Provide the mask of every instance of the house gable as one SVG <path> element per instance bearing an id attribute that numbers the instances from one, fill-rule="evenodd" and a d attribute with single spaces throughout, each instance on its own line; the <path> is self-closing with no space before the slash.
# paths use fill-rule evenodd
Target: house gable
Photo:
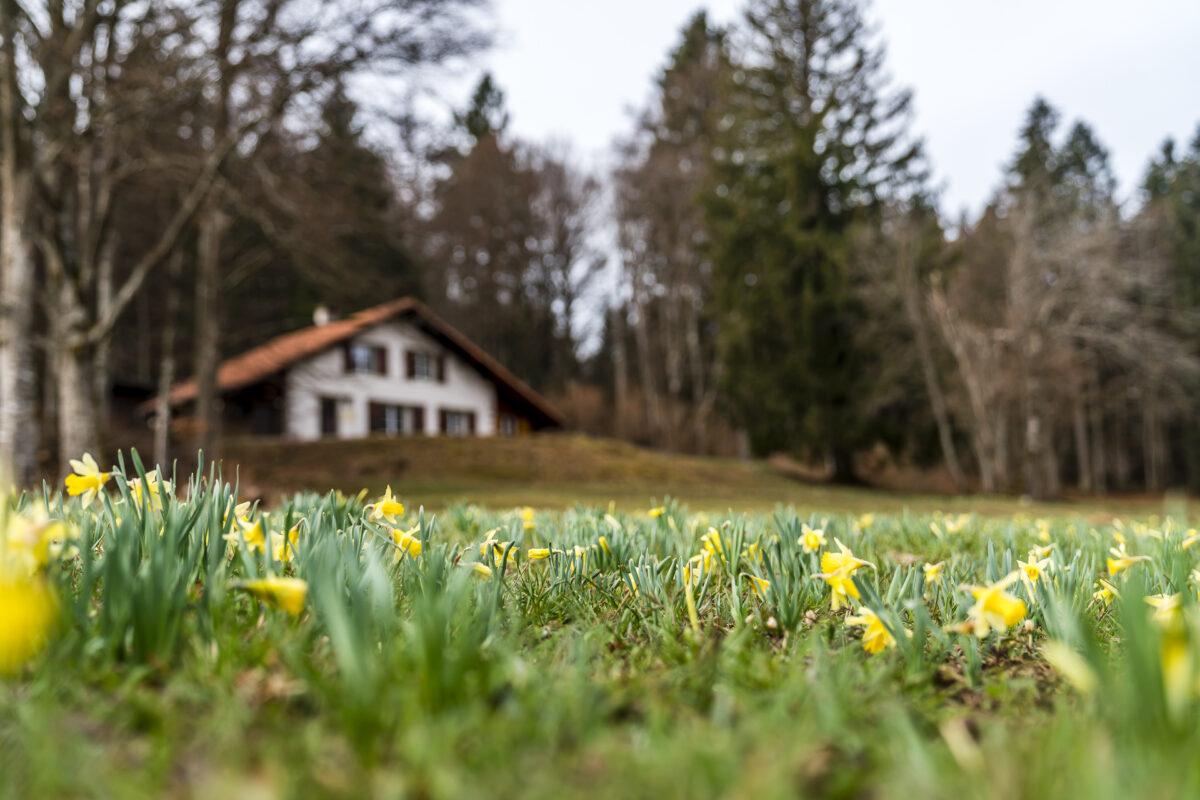
<path id="1" fill-rule="evenodd" d="M 438 434 L 441 420 L 453 412 L 473 415 L 474 434 L 491 435 L 497 432 L 497 387 L 459 354 L 406 319 L 385 321 L 288 367 L 286 374 L 286 434 L 305 440 L 331 434 L 322 427 L 322 401 L 336 401 L 336 436 L 354 438 L 381 432 Z M 354 358 L 358 353 L 371 354 L 370 358 Z M 421 429 L 413 431 L 419 420 Z"/>

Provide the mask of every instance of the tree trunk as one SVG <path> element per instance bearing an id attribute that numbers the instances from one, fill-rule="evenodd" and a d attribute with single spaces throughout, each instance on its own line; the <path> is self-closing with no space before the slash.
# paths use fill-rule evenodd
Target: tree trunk
<path id="1" fill-rule="evenodd" d="M 1097 404 L 1091 408 L 1092 471 L 1093 487 L 1097 493 L 1104 493 L 1108 490 L 1107 469 L 1106 442 L 1104 432 L 1103 408 Z"/>
<path id="2" fill-rule="evenodd" d="M 637 320 L 635 324 L 635 341 L 639 366 L 640 383 L 645 404 L 648 425 L 650 429 L 652 441 L 662 444 L 664 435 L 663 416 L 659 397 L 656 386 L 654 366 L 651 362 L 647 308 L 635 298 Z"/>
<path id="3" fill-rule="evenodd" d="M 616 418 L 613 431 L 618 439 L 628 439 L 629 393 L 629 383 L 624 310 L 620 307 L 615 307 L 610 311 L 612 321 L 611 334 L 613 342 L 612 356 L 613 362 L 614 399 Z"/>
<path id="4" fill-rule="evenodd" d="M 95 411 L 97 437 L 106 433 L 111 422 L 110 394 L 111 390 L 111 336 L 105 335 L 96 343 L 91 386 L 92 400 Z M 114 276 L 113 271 L 116 246 L 116 236 L 108 236 L 101 252 L 98 265 L 96 294 L 98 318 L 104 318 L 110 313 L 114 291 Z"/>
<path id="5" fill-rule="evenodd" d="M 167 265 L 166 322 L 163 328 L 154 433 L 154 463 L 162 469 L 168 465 L 171 416 L 170 390 L 175 378 L 175 337 L 180 294 L 178 283 L 182 272 L 183 254 L 178 248 L 170 258 Z"/>
<path id="6" fill-rule="evenodd" d="M 6 463 L 12 474 L 0 475 L 0 483 L 6 485 L 10 482 L 22 487 L 31 485 L 36 473 L 39 425 L 36 414 L 36 382 L 35 355 L 32 340 L 32 312 L 34 305 L 34 265 L 25 233 L 31 176 L 16 169 L 16 154 L 6 149 L 3 153 L 4 168 L 0 178 L 0 473 L 5 473 Z"/>
<path id="7" fill-rule="evenodd" d="M 200 220 L 197 252 L 195 374 L 197 389 L 195 413 L 197 432 L 195 447 L 210 462 L 215 459 L 219 434 L 220 403 L 217 375 L 219 364 L 219 336 L 218 299 L 220 280 L 220 250 L 222 237 L 229 217 L 213 202 Z"/>
<path id="8" fill-rule="evenodd" d="M 79 458 L 83 453 L 95 452 L 97 432 L 95 410 L 91 400 L 92 383 L 91 379 L 92 359 L 91 348 L 78 344 L 77 337 L 72 336 L 55 345 L 59 421 L 58 432 L 59 472 L 65 475 L 69 470 L 69 460 Z"/>
<path id="9" fill-rule="evenodd" d="M 1092 459 L 1087 427 L 1087 416 L 1082 399 L 1077 395 L 1073 404 L 1073 425 L 1079 489 L 1084 492 L 1093 492 L 1094 484 L 1092 477 Z"/>
<path id="10" fill-rule="evenodd" d="M 938 376 L 920 305 L 920 292 L 910 267 L 902 265 L 903 274 L 900 285 L 904 308 L 914 335 L 918 358 L 921 365 L 925 385 L 938 434 L 944 462 L 954 484 L 956 491 L 960 492 L 966 487 L 953 439 L 953 434 L 945 399 Z"/>

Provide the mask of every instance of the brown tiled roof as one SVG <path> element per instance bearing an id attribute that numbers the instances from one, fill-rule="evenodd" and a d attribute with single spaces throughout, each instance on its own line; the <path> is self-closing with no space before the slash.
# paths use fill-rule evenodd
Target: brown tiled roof
<path id="1" fill-rule="evenodd" d="M 262 345 L 223 362 L 219 367 L 217 379 L 218 391 L 223 393 L 250 386 L 283 371 L 292 364 L 330 348 L 378 324 L 401 315 L 413 315 L 418 325 L 462 356 L 488 377 L 517 398 L 531 406 L 556 425 L 564 424 L 564 417 L 560 411 L 460 332 L 436 315 L 426 306 L 415 298 L 405 297 L 358 312 L 346 318 L 280 335 Z M 169 397 L 173 406 L 195 400 L 197 390 L 194 379 L 173 386 Z M 143 405 L 145 411 L 153 411 L 153 400 Z"/>

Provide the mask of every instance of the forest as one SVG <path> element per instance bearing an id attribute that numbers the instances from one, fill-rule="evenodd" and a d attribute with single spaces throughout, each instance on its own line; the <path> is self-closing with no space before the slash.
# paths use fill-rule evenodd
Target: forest
<path id="1" fill-rule="evenodd" d="M 678 453 L 789 455 L 842 482 L 860 481 L 862 455 L 883 446 L 897 462 L 944 471 L 957 490 L 1051 496 L 1200 487 L 1200 418 L 1193 411 L 1200 382 L 1200 134 L 1149 153 L 1136 197 L 1120 201 L 1102 131 L 1032 96 L 993 196 L 978 217 L 947 218 L 912 113 L 912 92 L 889 79 L 884 38 L 859 0 L 748 0 L 739 22 L 718 27 L 702 12 L 685 21 L 654 82 L 654 96 L 617 143 L 612 170 L 589 169 L 568 145 L 523 141 L 509 132 L 503 88 L 487 73 L 452 120 L 437 119 L 420 102 L 437 70 L 473 64 L 493 43 L 490 8 L 479 0 L 0 0 L 0 446 L 19 486 L 56 473 L 84 452 L 126 445 L 109 406 L 119 390 L 158 394 L 183 377 L 197 380 L 195 419 L 172 421 L 161 405 L 154 429 L 156 462 L 219 450 L 219 361 L 310 321 L 317 305 L 343 315 L 401 295 L 414 294 L 566 412 L 573 428 Z"/>

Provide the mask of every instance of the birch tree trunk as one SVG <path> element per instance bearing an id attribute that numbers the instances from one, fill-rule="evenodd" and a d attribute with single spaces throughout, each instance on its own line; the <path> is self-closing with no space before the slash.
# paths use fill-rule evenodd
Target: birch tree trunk
<path id="1" fill-rule="evenodd" d="M 15 12 L 4 3 L 0 15 L 0 488 L 11 482 L 19 487 L 32 484 L 36 469 L 39 425 L 36 413 L 36 377 L 32 330 L 34 298 L 34 265 L 28 231 L 27 210 L 30 204 L 33 177 L 20 127 L 23 123 L 21 104 L 16 82 Z"/>
<path id="2" fill-rule="evenodd" d="M 30 485 L 35 477 L 39 429 L 36 414 L 36 386 L 35 355 L 32 340 L 32 325 L 34 266 L 25 233 L 26 215 L 31 177 L 16 168 L 17 155 L 10 146 L 3 149 L 3 173 L 0 177 L 0 481 L 22 487 Z"/>

